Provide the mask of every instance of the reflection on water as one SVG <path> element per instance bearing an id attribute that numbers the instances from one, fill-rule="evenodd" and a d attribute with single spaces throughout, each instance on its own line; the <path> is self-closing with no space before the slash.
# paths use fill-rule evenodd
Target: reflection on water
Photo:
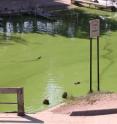
<path id="1" fill-rule="evenodd" d="M 74 37 L 75 31 L 75 27 L 74 22 L 73 24 L 69 24 L 68 31 L 69 32 L 67 32 L 70 37 Z"/>
<path id="2" fill-rule="evenodd" d="M 67 23 L 64 19 L 50 20 L 44 19 L 36 17 L 37 18 L 33 17 L 27 17 L 29 18 L 21 17 L 23 18 L 17 17 L 19 18 L 12 17 L 8 18 L 4 17 L 5 18 L 1 18 L 0 23 L 0 31 L 1 33 L 5 33 L 7 37 L 8 36 L 12 35 L 11 34 L 11 33 L 16 32 L 16 33 L 23 32 L 36 32 L 40 33 L 42 32 L 46 32 L 50 34 L 64 34 L 72 37 L 73 35 L 74 37 L 75 31 L 75 21 L 72 21 L 72 24 L 68 19 Z"/>
<path id="3" fill-rule="evenodd" d="M 33 30 L 33 23 L 30 19 L 29 21 L 25 21 L 23 24 L 23 32 L 32 32 Z"/>
<path id="4" fill-rule="evenodd" d="M 53 33 L 54 32 L 54 28 L 56 27 L 54 27 L 52 22 L 47 22 L 37 21 L 37 31 L 40 32 L 44 32 Z"/>
<path id="5" fill-rule="evenodd" d="M 48 98 L 50 102 L 50 106 L 52 106 L 56 104 L 61 102 L 62 100 L 61 94 L 63 91 L 63 89 L 60 85 L 59 87 L 59 82 L 57 81 L 57 77 L 56 76 L 52 74 L 48 74 L 48 78 L 47 83 L 45 90 L 45 91 L 44 95 L 45 93 L 45 98 Z"/>
<path id="6" fill-rule="evenodd" d="M 46 89 L 45 88 L 46 94 L 46 96 L 49 100 L 51 104 L 51 106 L 61 102 L 62 100 L 61 95 L 62 91 L 62 87 L 59 87 L 57 83 L 58 82 L 54 83 L 48 83 Z"/>
<path id="7" fill-rule="evenodd" d="M 15 32 L 19 33 L 24 32 L 42 33 L 43 32 L 51 34 L 58 34 L 71 37 L 79 37 L 83 38 L 88 37 L 89 26 L 89 20 L 93 18 L 99 18 L 101 19 L 101 31 L 102 33 L 106 31 L 108 23 L 110 24 L 108 25 L 112 25 L 111 28 L 116 29 L 117 29 L 117 25 L 114 25 L 116 24 L 112 22 L 108 22 L 107 19 L 102 19 L 106 17 L 101 18 L 103 16 L 96 17 L 98 16 L 92 16 L 84 14 L 83 14 L 76 12 L 72 12 L 70 13 L 65 14 L 67 15 L 60 14 L 59 17 L 53 20 L 45 19 L 40 17 L 32 16 L 27 16 L 19 15 L 21 16 L 1 17 L 0 20 L 0 32 L 2 33 L 6 33 L 6 36 L 10 36 L 11 34 L 11 33 Z"/>
<path id="8" fill-rule="evenodd" d="M 33 100 L 36 102 L 36 103 L 40 105 L 40 107 L 32 105 L 28 106 L 26 106 L 26 112 L 30 113 L 33 112 L 37 112 L 41 109 L 45 109 L 46 108 L 51 107 L 58 104 L 59 103 L 61 103 L 63 101 L 62 96 L 63 90 L 64 92 L 63 87 L 59 86 L 59 82 L 58 78 L 55 74 L 48 72 L 47 75 L 47 79 L 45 83 L 46 84 L 44 88 L 44 90 L 42 94 L 44 95 L 40 96 L 40 100 L 39 98 Z M 43 104 L 43 101 L 44 99 L 48 99 L 50 104 L 51 105 L 47 105 L 49 106 Z"/>
<path id="9" fill-rule="evenodd" d="M 6 36 L 10 36 L 12 32 L 19 33 L 23 33 L 21 32 L 29 33 L 27 32 L 38 33 L 46 33 L 54 35 L 54 34 L 58 34 L 63 35 L 69 37 L 77 37 L 84 38 L 88 37 L 89 27 L 89 20 L 93 18 L 99 18 L 101 21 L 101 33 L 105 33 L 109 27 L 112 30 L 117 30 L 117 26 L 116 22 L 108 20 L 106 17 L 100 16 L 98 17 L 93 15 L 93 16 L 80 13 L 76 12 L 72 12 L 74 13 L 67 13 L 66 15 L 60 14 L 59 17 L 53 20 L 45 19 L 41 17 L 31 16 L 21 16 L 1 17 L 0 20 L 0 32 L 6 34 Z"/>
<path id="10" fill-rule="evenodd" d="M 15 33 L 27 32 L 40 33 L 45 32 L 51 34 L 58 34 L 66 36 L 72 37 L 76 36 L 76 31 L 78 27 L 79 26 L 80 26 L 80 20 L 78 20 L 78 13 L 72 15 L 70 14 L 65 15 L 65 17 L 61 13 L 61 16 L 58 16 L 60 17 L 53 20 L 45 19 L 40 17 L 30 16 L 22 16 L 24 15 L 13 17 L 15 16 L 7 17 L 1 17 L 0 20 L 0 32 L 5 33 L 6 33 L 7 36 L 10 36 L 10 33 L 17 32 Z M 88 21 L 84 22 L 82 19 L 81 21 L 85 24 Z M 78 23 L 79 21 L 79 24 Z"/>
<path id="11" fill-rule="evenodd" d="M 13 34 L 13 24 L 11 22 L 7 22 L 6 25 L 6 30 L 5 34 L 7 37 L 8 40 L 11 35 L 12 32 Z"/>
<path id="12" fill-rule="evenodd" d="M 13 26 L 12 22 L 6 22 L 6 32 L 9 33 L 11 32 L 12 34 L 13 30 Z"/>

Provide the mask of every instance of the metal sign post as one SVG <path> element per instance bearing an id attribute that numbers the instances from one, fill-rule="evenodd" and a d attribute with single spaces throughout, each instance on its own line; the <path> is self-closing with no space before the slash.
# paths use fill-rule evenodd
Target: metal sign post
<path id="1" fill-rule="evenodd" d="M 90 38 L 90 93 L 93 92 L 92 85 L 92 38 Z"/>
<path id="2" fill-rule="evenodd" d="M 100 81 L 99 76 L 100 78 L 99 71 L 99 35 L 97 38 L 97 91 L 100 91 Z"/>
<path id="3" fill-rule="evenodd" d="M 97 39 L 97 90 L 100 91 L 100 86 L 99 71 L 99 42 L 100 28 L 100 20 L 98 19 L 93 19 L 95 20 L 91 20 L 89 21 L 90 27 L 90 92 L 93 92 L 92 85 L 92 39 L 95 38 Z"/>

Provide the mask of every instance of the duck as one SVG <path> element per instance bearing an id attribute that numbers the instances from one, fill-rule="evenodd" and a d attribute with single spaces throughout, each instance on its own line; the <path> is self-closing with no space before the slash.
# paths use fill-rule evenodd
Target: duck
<path id="1" fill-rule="evenodd" d="M 77 85 L 80 84 L 80 81 L 76 82 L 73 84 Z"/>
<path id="2" fill-rule="evenodd" d="M 41 59 L 42 57 L 43 56 L 39 56 L 38 58 L 37 56 L 37 60 Z"/>

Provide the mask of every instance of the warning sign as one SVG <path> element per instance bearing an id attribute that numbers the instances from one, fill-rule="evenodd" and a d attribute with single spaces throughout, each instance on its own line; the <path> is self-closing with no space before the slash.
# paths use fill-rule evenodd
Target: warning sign
<path id="1" fill-rule="evenodd" d="M 100 20 L 98 19 L 93 19 L 95 20 L 91 20 L 89 21 L 90 25 L 90 38 L 95 38 L 99 36 L 100 34 Z"/>

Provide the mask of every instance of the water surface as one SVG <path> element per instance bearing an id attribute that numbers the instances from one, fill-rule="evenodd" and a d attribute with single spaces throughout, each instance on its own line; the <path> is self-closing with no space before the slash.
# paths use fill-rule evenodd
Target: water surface
<path id="1" fill-rule="evenodd" d="M 42 104 L 43 100 L 46 98 L 50 100 L 50 107 L 64 101 L 61 95 L 65 92 L 68 92 L 69 97 L 73 96 L 77 96 L 84 95 L 89 91 L 89 41 L 88 37 L 89 25 L 89 20 L 97 18 L 101 19 L 101 38 L 102 36 L 101 49 L 103 51 L 100 56 L 102 65 L 101 70 L 101 76 L 102 86 L 107 90 L 110 88 L 105 88 L 105 80 L 109 85 L 110 77 L 107 81 L 107 75 L 111 74 L 109 69 L 116 67 L 115 62 L 116 61 L 113 56 L 117 56 L 112 52 L 117 50 L 111 46 L 116 46 L 115 40 L 116 38 L 117 23 L 108 19 L 107 17 L 100 17 L 93 15 L 85 14 L 73 11 L 68 12 L 70 13 L 58 13 L 57 17 L 53 19 L 47 19 L 40 17 L 23 15 L 15 16 L 6 16 L 0 18 L 0 33 L 1 31 L 0 40 L 0 86 L 5 87 L 12 86 L 10 87 L 20 86 L 24 87 L 25 95 L 25 106 L 26 112 L 35 112 L 43 109 L 48 107 Z M 93 68 L 94 75 L 93 76 L 93 86 L 96 90 L 96 51 L 94 51 L 94 55 L 93 59 L 94 63 Z M 12 95 L 0 95 L 0 101 L 15 101 L 16 96 Z M 16 107 L 13 105 L 8 106 L 4 105 L 0 105 L 1 111 L 16 111 Z M 114 85 L 110 85 L 115 92 L 117 90 Z M 93 48 L 96 49 L 96 42 L 94 42 Z M 78 81 L 82 82 L 78 85 L 74 84 Z M 110 49 L 110 59 L 107 54 Z M 116 76 L 112 79 L 116 80 Z M 41 55 L 41 59 L 37 59 L 40 57 Z M 112 39 L 112 43 L 110 42 Z M 113 61 L 112 63 L 109 61 Z"/>

